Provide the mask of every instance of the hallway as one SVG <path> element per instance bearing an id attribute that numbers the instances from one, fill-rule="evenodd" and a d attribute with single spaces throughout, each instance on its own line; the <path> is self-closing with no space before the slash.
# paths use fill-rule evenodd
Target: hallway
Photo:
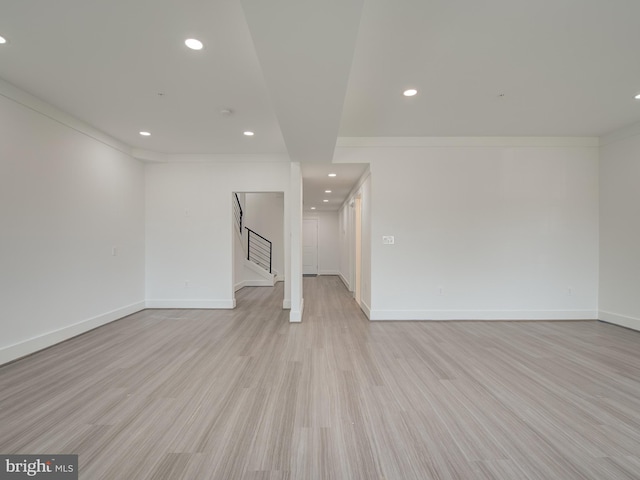
<path id="1" fill-rule="evenodd" d="M 305 317 L 302 324 L 289 324 L 287 311 L 281 310 L 282 288 L 247 287 L 239 291 L 236 310 L 146 310 L 0 368 L 0 451 L 4 453 L 77 453 L 81 479 L 368 479 L 633 479 L 640 470 L 640 350 L 640 333 L 598 322 L 368 322 L 337 276 L 304 278 Z"/>

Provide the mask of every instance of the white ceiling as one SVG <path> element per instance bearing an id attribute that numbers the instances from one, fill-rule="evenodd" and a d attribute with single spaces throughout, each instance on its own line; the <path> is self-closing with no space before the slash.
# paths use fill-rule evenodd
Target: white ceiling
<path id="1" fill-rule="evenodd" d="M 0 34 L 10 41 L 0 47 L 0 77 L 135 148 L 167 154 L 284 154 L 305 164 L 331 162 L 337 137 L 508 136 L 600 136 L 640 120 L 640 101 L 632 99 L 640 90 L 640 1 L 632 0 L 271 0 L 0 0 Z M 312 189 L 321 184 L 319 169 L 304 167 L 305 204 L 311 204 Z M 188 50 L 182 42 L 189 37 L 199 38 L 206 46 L 200 53 Z M 405 98 L 400 93 L 409 86 L 419 89 L 417 97 Z M 139 130 L 150 130 L 152 137 L 139 137 Z M 256 132 L 254 138 L 241 135 L 246 129 Z M 222 109 L 232 109 L 232 115 L 220 115 Z"/>
<path id="2" fill-rule="evenodd" d="M 165 153 L 285 153 L 286 149 L 239 2 L 234 0 L 201 1 L 197 0 L 55 0 L 0 0 L 0 34 L 11 41 L 0 50 L 0 77 L 54 105 L 133 147 Z M 182 43 L 188 37 L 197 37 L 206 44 L 201 52 L 191 51 Z M 137 133 L 147 129 L 153 136 L 144 139 Z M 225 107 L 234 110 L 229 117 L 219 114 Z M 255 131 L 256 135 L 250 138 L 243 136 L 245 130 Z"/>
<path id="3" fill-rule="evenodd" d="M 640 1 L 636 0 L 371 0 L 365 3 L 339 135 L 344 137 L 443 136 L 600 136 L 640 120 L 640 102 L 633 98 L 640 90 Z M 416 98 L 403 98 L 399 93 L 410 86 L 420 90 Z"/>

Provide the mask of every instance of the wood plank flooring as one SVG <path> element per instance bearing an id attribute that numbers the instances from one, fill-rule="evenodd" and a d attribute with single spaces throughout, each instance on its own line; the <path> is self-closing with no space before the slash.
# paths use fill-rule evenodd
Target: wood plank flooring
<path id="1" fill-rule="evenodd" d="M 0 368 L 0 453 L 77 453 L 81 479 L 248 479 L 252 480 L 283 479 L 510 479 L 640 479 L 640 333 L 597 322 L 368 322 L 337 277 L 304 278 L 306 312 L 303 324 L 288 324 L 288 311 L 281 310 L 282 284 L 275 288 L 245 288 L 237 293 L 238 307 L 232 311 L 190 310 L 147 310 Z"/>

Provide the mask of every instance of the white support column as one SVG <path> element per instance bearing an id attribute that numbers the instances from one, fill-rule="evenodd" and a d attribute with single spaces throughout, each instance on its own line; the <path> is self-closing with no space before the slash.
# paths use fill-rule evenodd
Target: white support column
<path id="1" fill-rule="evenodd" d="M 291 219 L 292 203 L 291 199 L 292 195 L 290 186 L 285 193 L 284 204 L 284 274 L 285 278 L 284 283 L 284 288 L 283 309 L 291 309 L 291 252 Z"/>
<path id="2" fill-rule="evenodd" d="M 303 313 L 304 306 L 302 278 L 302 218 L 303 214 L 302 187 L 302 177 L 300 163 L 291 162 L 291 177 L 289 206 L 291 234 L 289 246 L 290 248 L 290 270 L 289 274 L 291 291 L 291 303 L 290 322 L 301 322 Z"/>

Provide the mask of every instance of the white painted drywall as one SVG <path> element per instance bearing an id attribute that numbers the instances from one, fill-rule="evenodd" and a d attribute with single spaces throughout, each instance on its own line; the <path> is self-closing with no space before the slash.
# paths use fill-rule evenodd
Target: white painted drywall
<path id="1" fill-rule="evenodd" d="M 339 275 L 340 258 L 339 217 L 339 211 L 328 212 L 304 213 L 304 219 L 317 219 L 318 223 L 318 275 Z"/>
<path id="2" fill-rule="evenodd" d="M 547 319 L 596 318 L 598 279 L 598 148 L 585 146 L 516 147 L 512 144 L 504 147 L 391 147 L 338 149 L 337 156 L 352 162 L 371 162 L 370 196 L 371 262 L 371 319 Z M 395 236 L 395 245 L 382 245 L 382 236 Z"/>
<path id="3" fill-rule="evenodd" d="M 268 239 L 272 242 L 273 250 L 272 267 L 272 271 L 278 273 L 277 277 L 277 281 L 283 281 L 285 277 L 284 258 L 284 195 L 280 192 L 276 193 L 245 193 L 246 203 L 245 207 L 246 215 L 246 219 L 245 226 Z M 246 241 L 246 229 L 245 231 L 245 243 Z"/>
<path id="4" fill-rule="evenodd" d="M 29 103 L 29 108 L 2 94 L 0 98 L 0 255 L 0 364 L 33 352 L 144 308 L 144 181 L 142 164 L 126 153 L 108 144 L 89 127 L 24 94 L 20 94 L 22 103 Z"/>
<path id="5" fill-rule="evenodd" d="M 146 274 L 147 305 L 153 307 L 200 308 L 233 308 L 234 289 L 232 243 L 235 234 L 232 230 L 232 192 L 263 191 L 285 192 L 285 202 L 291 184 L 290 164 L 286 162 L 268 163 L 230 163 L 174 163 L 146 165 Z M 285 281 L 285 302 L 290 288 Z M 285 229 L 289 228 L 285 213 Z"/>
<path id="6" fill-rule="evenodd" d="M 601 148 L 600 167 L 600 253 L 599 318 L 603 320 L 635 329 L 640 331 L 640 131 L 633 136 L 617 140 L 605 145 Z"/>

